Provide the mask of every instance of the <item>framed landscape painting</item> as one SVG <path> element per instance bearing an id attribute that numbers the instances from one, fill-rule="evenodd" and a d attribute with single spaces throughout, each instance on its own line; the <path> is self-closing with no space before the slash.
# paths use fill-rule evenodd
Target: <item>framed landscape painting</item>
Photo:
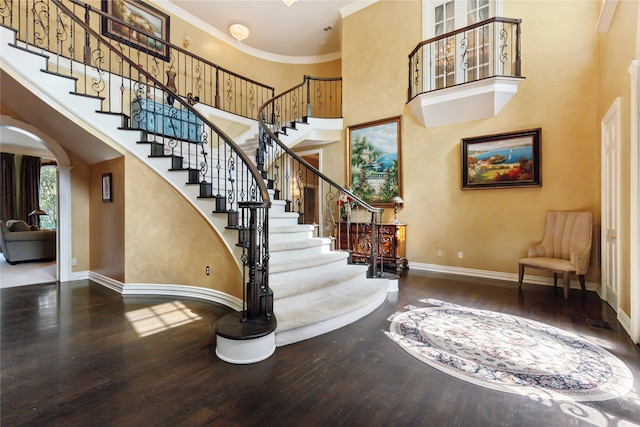
<path id="1" fill-rule="evenodd" d="M 462 190 L 507 187 L 541 187 L 541 158 L 540 154 L 541 138 L 541 128 L 524 131 L 462 139 Z"/>
<path id="2" fill-rule="evenodd" d="M 347 136 L 347 144 L 349 164 L 347 171 L 347 180 L 350 190 L 364 201 L 375 206 L 392 206 L 391 199 L 397 195 L 401 197 L 401 158 L 400 154 L 401 140 L 401 117 L 399 116 L 348 127 Z"/>
<path id="3" fill-rule="evenodd" d="M 102 34 L 113 39 L 169 62 L 169 46 L 163 42 L 169 42 L 169 28 L 170 20 L 168 15 L 138 0 L 102 0 L 101 4 L 103 12 L 125 24 L 119 23 L 105 17 L 102 20 Z"/>

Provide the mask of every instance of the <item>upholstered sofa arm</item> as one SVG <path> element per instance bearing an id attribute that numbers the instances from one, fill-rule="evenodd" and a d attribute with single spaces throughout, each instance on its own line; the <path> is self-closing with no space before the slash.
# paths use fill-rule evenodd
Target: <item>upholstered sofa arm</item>
<path id="1" fill-rule="evenodd" d="M 570 262 L 576 269 L 576 275 L 584 275 L 587 273 L 589 266 L 591 248 L 590 247 L 582 251 L 576 251 L 571 253 L 570 258 Z"/>

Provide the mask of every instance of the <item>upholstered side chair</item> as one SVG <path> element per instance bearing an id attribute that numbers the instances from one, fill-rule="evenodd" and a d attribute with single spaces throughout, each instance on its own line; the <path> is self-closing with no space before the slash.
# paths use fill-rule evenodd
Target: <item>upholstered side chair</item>
<path id="1" fill-rule="evenodd" d="M 545 235 L 541 243 L 528 249 L 528 257 L 519 260 L 519 289 L 522 285 L 525 267 L 549 271 L 554 273 L 554 286 L 557 286 L 558 274 L 562 274 L 564 281 L 564 298 L 568 299 L 570 284 L 570 274 L 574 274 L 578 277 L 583 293 L 586 293 L 585 278 L 590 260 L 592 233 L 592 213 L 587 211 L 583 212 L 547 211 Z"/>

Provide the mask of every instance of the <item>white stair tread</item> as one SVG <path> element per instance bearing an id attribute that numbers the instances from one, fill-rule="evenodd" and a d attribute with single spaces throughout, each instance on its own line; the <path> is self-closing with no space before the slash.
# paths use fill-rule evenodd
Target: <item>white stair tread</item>
<path id="1" fill-rule="evenodd" d="M 312 267 L 305 269 L 270 274 L 269 281 L 269 285 L 274 293 L 274 299 L 276 300 L 311 291 L 325 287 L 330 287 L 343 281 L 351 279 L 358 276 L 365 277 L 368 269 L 367 265 L 346 264 L 344 260 L 327 265 Z"/>
<path id="2" fill-rule="evenodd" d="M 290 257 L 286 259 L 277 261 L 271 260 L 269 266 L 269 272 L 272 274 L 285 271 L 290 271 L 304 269 L 310 267 L 318 266 L 332 263 L 341 260 L 346 260 L 349 256 L 348 252 L 338 251 L 333 251 L 326 253 L 322 253 L 312 258 L 310 257 L 300 258 Z"/>
<path id="3" fill-rule="evenodd" d="M 302 232 L 313 231 L 315 227 L 313 225 L 305 224 L 294 224 L 296 225 L 282 226 L 269 226 L 269 234 L 271 234 L 298 233 Z M 271 211 L 270 216 L 271 218 Z"/>
<path id="4" fill-rule="evenodd" d="M 369 304 L 385 296 L 388 288 L 388 280 L 370 279 L 362 277 L 348 280 L 330 287 L 285 298 L 274 301 L 274 313 L 278 323 L 276 333 L 303 327 L 342 316 Z"/>
<path id="5" fill-rule="evenodd" d="M 310 248 L 322 246 L 331 244 L 331 239 L 325 238 L 306 238 L 302 239 L 290 239 L 285 241 L 279 242 L 270 242 L 269 249 L 270 253 L 288 251 L 293 251 Z"/>
<path id="6" fill-rule="evenodd" d="M 290 219 L 292 218 L 297 219 L 299 216 L 299 214 L 295 212 L 270 212 L 269 214 L 269 218 L 272 219 Z"/>

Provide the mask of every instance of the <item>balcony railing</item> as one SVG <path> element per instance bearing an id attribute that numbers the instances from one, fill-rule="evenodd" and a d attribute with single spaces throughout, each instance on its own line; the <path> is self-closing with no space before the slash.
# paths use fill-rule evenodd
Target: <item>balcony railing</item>
<path id="1" fill-rule="evenodd" d="M 408 101 L 420 94 L 493 77 L 521 77 L 520 19 L 495 17 L 419 43 L 409 56 L 409 76 Z"/>

